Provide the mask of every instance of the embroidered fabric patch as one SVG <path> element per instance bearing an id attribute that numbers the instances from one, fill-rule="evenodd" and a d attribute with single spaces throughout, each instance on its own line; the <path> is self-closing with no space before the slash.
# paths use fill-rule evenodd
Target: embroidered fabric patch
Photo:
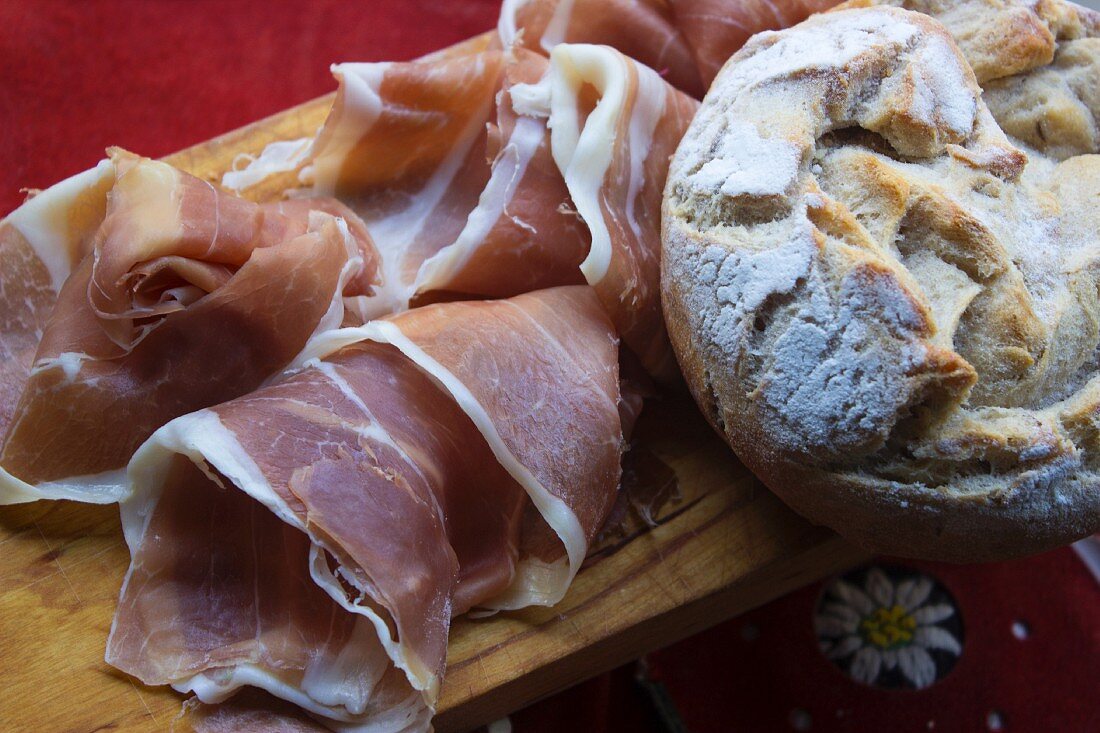
<path id="1" fill-rule="evenodd" d="M 887 689 L 926 688 L 946 676 L 954 666 L 963 650 L 963 622 L 955 600 L 943 585 L 932 576 L 898 566 L 874 565 L 853 570 L 827 585 L 819 598 L 814 616 L 814 627 L 821 652 L 849 677 L 864 684 Z"/>

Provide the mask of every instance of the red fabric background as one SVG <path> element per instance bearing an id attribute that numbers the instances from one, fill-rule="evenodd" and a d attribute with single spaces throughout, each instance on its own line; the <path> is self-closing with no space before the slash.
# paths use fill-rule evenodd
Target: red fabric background
<path id="1" fill-rule="evenodd" d="M 331 62 L 408 59 L 491 28 L 500 0 L 373 0 L 339 1 L 175 0 L 0 0 L 0 215 L 19 205 L 22 187 L 43 187 L 95 164 L 107 145 L 120 145 L 141 154 L 159 157 L 334 89 L 327 67 Z M 1069 549 L 1024 561 L 969 568 L 917 565 L 939 577 L 956 597 L 968 627 L 963 658 L 944 680 L 925 692 L 886 692 L 854 685 L 817 652 L 810 619 L 819 584 L 649 657 L 650 685 L 636 684 L 634 666 L 625 667 L 511 716 L 516 733 L 561 731 L 654 733 L 673 729 L 660 722 L 655 703 L 667 691 L 671 707 L 694 732 L 791 730 L 793 709 L 809 713 L 810 730 L 985 731 L 990 710 L 1002 712 L 1007 731 L 1100 730 L 1100 589 Z M 1011 622 L 1020 618 L 1032 626 L 1033 636 L 1023 642 L 1010 635 Z M 742 632 L 748 623 L 760 632 L 750 643 Z"/>
<path id="2" fill-rule="evenodd" d="M 811 620 L 823 584 L 815 584 L 649 657 L 654 676 L 668 688 L 688 729 L 694 733 L 795 730 L 791 722 L 796 711 L 807 713 L 810 731 L 918 733 L 960 733 L 991 730 L 990 714 L 1001 719 L 1004 732 L 1100 731 L 1100 587 L 1074 552 L 1067 548 L 1028 559 L 970 567 L 889 559 L 888 563 L 915 568 L 939 580 L 953 596 L 964 626 L 963 652 L 955 666 L 944 678 L 925 690 L 884 690 L 855 683 L 818 652 Z M 1025 639 L 1015 637 L 1012 624 L 1021 623 L 1029 630 Z"/>

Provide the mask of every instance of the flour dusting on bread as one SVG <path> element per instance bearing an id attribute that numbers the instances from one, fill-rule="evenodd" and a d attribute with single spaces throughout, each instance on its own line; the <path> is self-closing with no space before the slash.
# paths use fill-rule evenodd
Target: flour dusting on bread
<path id="1" fill-rule="evenodd" d="M 763 138 L 752 124 L 739 120 L 732 120 L 728 129 L 729 134 L 719 141 L 719 147 L 699 169 L 688 177 L 689 184 L 703 190 L 719 190 L 722 194 L 732 197 L 743 195 L 761 196 L 786 194 L 796 180 L 801 162 L 799 148 L 784 140 Z"/>

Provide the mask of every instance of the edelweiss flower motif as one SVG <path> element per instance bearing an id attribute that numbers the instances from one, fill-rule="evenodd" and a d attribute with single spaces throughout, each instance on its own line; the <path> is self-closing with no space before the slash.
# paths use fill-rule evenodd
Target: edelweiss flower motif
<path id="1" fill-rule="evenodd" d="M 946 674 L 962 651 L 959 638 L 941 624 L 948 622 L 961 631 L 955 607 L 946 591 L 928 576 L 897 572 L 893 582 L 883 568 L 873 567 L 867 570 L 862 590 L 855 579 L 862 571 L 857 571 L 835 581 L 823 596 L 813 621 L 822 652 L 856 680 L 869 685 L 927 687 Z M 895 669 L 900 671 L 902 679 L 898 681 Z"/>

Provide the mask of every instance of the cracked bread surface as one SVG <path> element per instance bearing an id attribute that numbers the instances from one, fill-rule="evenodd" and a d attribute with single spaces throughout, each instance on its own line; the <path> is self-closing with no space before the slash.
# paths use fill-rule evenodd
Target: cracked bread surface
<path id="1" fill-rule="evenodd" d="M 990 560 L 1040 551 L 1100 530 L 1100 152 L 1098 148 L 1100 29 L 1096 13 L 1059 0 L 906 0 L 880 4 L 858 0 L 784 31 L 757 34 L 722 69 L 672 161 L 664 202 L 662 287 L 668 328 L 687 383 L 705 414 L 745 463 L 795 510 L 869 548 L 898 555 L 951 560 Z"/>

